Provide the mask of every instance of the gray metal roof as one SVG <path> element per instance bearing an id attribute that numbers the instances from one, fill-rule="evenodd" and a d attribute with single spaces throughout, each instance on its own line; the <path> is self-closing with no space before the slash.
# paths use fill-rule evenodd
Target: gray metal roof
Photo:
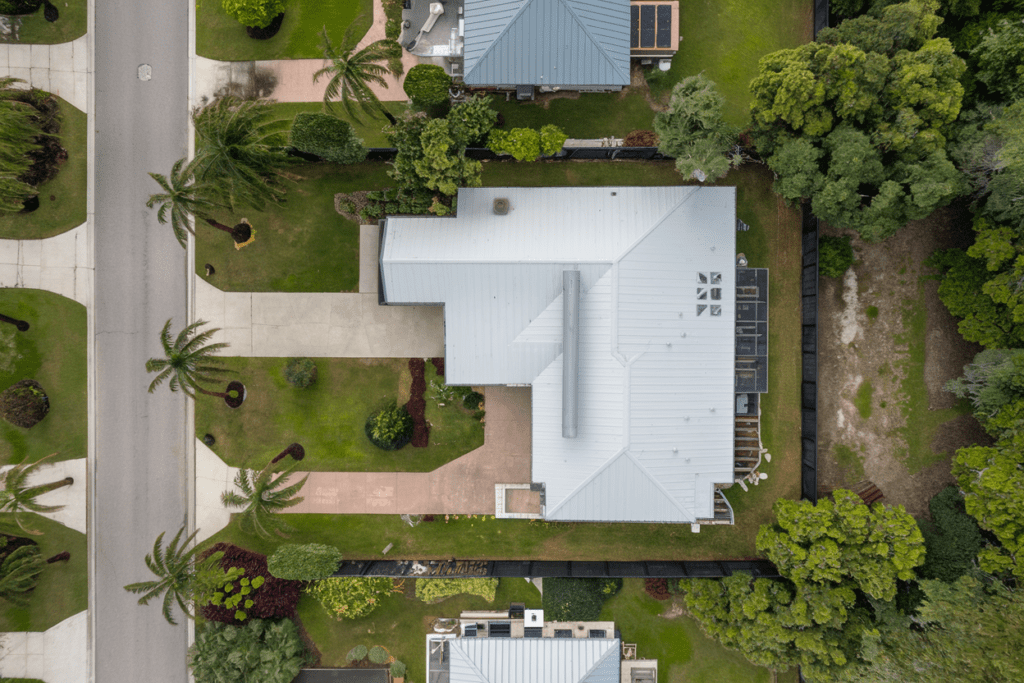
<path id="1" fill-rule="evenodd" d="M 532 384 L 532 480 L 545 484 L 546 518 L 568 520 L 689 522 L 713 516 L 713 484 L 732 482 L 735 387 L 735 188 L 676 187 L 606 188 L 485 188 L 460 191 L 456 218 L 388 218 L 380 261 L 385 300 L 391 303 L 445 303 L 446 376 L 452 384 Z M 577 437 L 562 438 L 562 271 L 580 270 Z M 490 207 L 496 197 L 510 199 L 510 214 L 497 217 Z"/>
<path id="2" fill-rule="evenodd" d="M 620 671 L 620 641 L 616 639 L 601 639 L 579 638 L 553 639 L 460 638 L 449 641 L 449 683 L 619 683 Z"/>
<path id="3" fill-rule="evenodd" d="M 629 84 L 630 12 L 629 0 L 464 0 L 464 82 L 474 85 L 624 86 Z"/>

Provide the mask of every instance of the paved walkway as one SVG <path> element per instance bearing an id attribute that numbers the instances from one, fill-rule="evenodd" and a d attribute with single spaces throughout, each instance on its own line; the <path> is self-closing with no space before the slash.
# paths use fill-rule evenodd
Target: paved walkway
<path id="1" fill-rule="evenodd" d="M 324 59 L 265 60 L 240 62 L 224 62 L 197 56 L 195 66 L 195 94 L 198 102 L 202 98 L 213 99 L 216 93 L 230 84 L 244 87 L 250 84 L 254 71 L 275 77 L 276 85 L 269 97 L 279 102 L 315 102 L 323 100 L 328 78 L 322 78 L 315 84 L 312 75 L 326 64 Z M 403 90 L 404 74 L 400 77 L 389 74 L 385 77 L 386 87 L 371 84 L 371 88 L 381 101 L 406 101 L 408 97 Z M 381 0 L 374 0 L 374 21 L 368 32 L 354 49 L 359 50 L 385 37 L 385 16 Z M 402 64 L 406 73 L 420 62 L 418 58 L 403 50 Z"/>
<path id="2" fill-rule="evenodd" d="M 0 44 L 0 74 L 22 79 L 32 86 L 60 96 L 83 112 L 87 110 L 88 100 L 88 36 L 83 36 L 71 42 L 53 45 L 9 44 Z"/>
<path id="3" fill-rule="evenodd" d="M 362 226 L 360 245 L 360 293 L 275 293 L 223 292 L 201 278 L 196 279 L 196 319 L 208 321 L 221 330 L 213 340 L 231 344 L 222 354 L 228 356 L 291 357 L 435 357 L 444 355 L 443 309 L 439 306 L 382 306 L 378 304 L 377 283 L 377 226 Z"/>
<path id="4" fill-rule="evenodd" d="M 0 666 L 0 675 L 6 678 L 25 679 L 37 679 L 50 683 L 85 683 L 89 680 L 87 662 L 89 657 L 87 641 L 87 611 L 82 611 L 57 624 L 44 632 L 12 632 L 4 635 L 3 656 Z"/>
<path id="5" fill-rule="evenodd" d="M 33 486 L 59 481 L 69 476 L 74 479 L 74 484 L 45 493 L 38 498 L 38 502 L 45 505 L 64 506 L 62 510 L 39 514 L 62 524 L 83 534 L 87 533 L 86 503 L 87 483 L 87 458 L 78 458 L 45 465 L 28 477 L 27 484 Z M 5 472 L 14 466 L 0 466 L 0 472 Z"/>
<path id="6" fill-rule="evenodd" d="M 39 240 L 0 240 L 0 287 L 38 289 L 54 292 L 90 307 L 92 303 L 92 257 L 87 224 L 83 224 L 74 229 L 50 238 Z"/>

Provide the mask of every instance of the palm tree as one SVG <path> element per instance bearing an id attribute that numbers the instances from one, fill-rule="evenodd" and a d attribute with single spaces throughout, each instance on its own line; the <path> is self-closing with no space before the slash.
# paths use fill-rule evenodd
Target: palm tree
<path id="1" fill-rule="evenodd" d="M 271 119 L 271 109 L 265 100 L 244 101 L 236 97 L 228 96 L 217 99 L 206 107 L 194 109 L 192 116 L 197 136 L 195 157 L 192 167 L 196 182 L 210 185 L 232 208 L 241 202 L 261 211 L 267 200 L 276 203 L 283 201 L 286 192 L 277 183 L 278 169 L 292 163 L 293 159 L 286 153 L 280 123 Z"/>
<path id="2" fill-rule="evenodd" d="M 201 384 L 222 381 L 222 375 L 230 373 L 215 357 L 218 351 L 229 346 L 225 343 L 207 344 L 219 328 L 197 333 L 197 329 L 208 323 L 200 320 L 185 327 L 172 342 L 170 331 L 171 320 L 169 318 L 161 333 L 161 342 L 165 358 L 150 358 L 146 364 L 146 371 L 159 373 L 149 386 L 150 394 L 165 380 L 169 379 L 169 386 L 172 392 L 176 392 L 180 388 L 185 394 L 194 399 L 196 392 L 222 398 L 237 398 L 237 392 L 216 392 L 205 389 Z"/>
<path id="3" fill-rule="evenodd" d="M 19 607 L 26 607 L 29 599 L 28 593 L 34 589 L 38 582 L 38 577 L 45 567 L 45 563 L 42 559 L 38 547 L 34 545 L 24 545 L 11 552 L 0 567 L 0 597 Z"/>
<path id="4" fill-rule="evenodd" d="M 16 92 L 12 85 L 22 79 L 6 77 L 0 79 L 0 211 L 14 212 L 22 210 L 24 201 L 37 194 L 36 188 L 18 178 L 32 167 L 33 161 L 29 154 L 42 148 L 39 138 L 46 135 L 37 119 L 38 112 L 30 105 L 14 98 Z"/>
<path id="5" fill-rule="evenodd" d="M 245 242 L 251 237 L 251 228 L 245 223 L 240 223 L 232 228 L 209 217 L 208 213 L 212 210 L 227 207 L 215 200 L 215 190 L 211 183 L 197 181 L 194 176 L 196 159 L 186 165 L 186 159 L 179 159 L 173 166 L 170 176 L 153 173 L 148 174 L 162 187 L 163 192 L 151 195 L 146 204 L 149 209 L 160 204 L 157 214 L 158 221 L 162 224 L 167 223 L 168 215 L 175 236 L 183 247 L 186 245 L 187 233 L 195 234 L 189 220 L 191 216 L 203 220 L 210 225 L 231 235 L 235 242 L 240 244 Z"/>
<path id="6" fill-rule="evenodd" d="M 330 76 L 324 95 L 325 108 L 333 109 L 332 101 L 339 100 L 346 113 L 355 121 L 360 121 L 356 108 L 360 109 L 368 114 L 383 113 L 394 126 L 396 120 L 383 106 L 371 88 L 371 83 L 386 87 L 385 75 L 391 73 L 388 67 L 380 63 L 386 61 L 388 57 L 385 41 L 377 41 L 357 52 L 353 50 L 340 55 L 332 45 L 325 28 L 321 34 L 322 41 L 321 48 L 325 60 L 331 63 L 314 73 L 314 83 L 318 82 L 322 76 Z"/>
<path id="7" fill-rule="evenodd" d="M 260 537 L 269 538 L 272 532 L 284 537 L 286 531 L 292 530 L 275 513 L 298 504 L 305 499 L 296 495 L 308 479 L 308 475 L 297 483 L 280 489 L 301 458 L 293 454 L 293 463 L 274 477 L 272 471 L 275 464 L 281 457 L 289 453 L 296 453 L 296 444 L 292 444 L 261 471 L 242 469 L 236 476 L 234 483 L 243 492 L 225 491 L 220 498 L 226 507 L 242 508 L 240 524 L 241 530 L 249 534 L 254 532 Z"/>
<path id="8" fill-rule="evenodd" d="M 26 480 L 47 460 L 55 456 L 56 452 L 33 463 L 21 463 L 0 474 L 0 482 L 3 486 L 0 496 L 0 512 L 12 513 L 15 521 L 21 530 L 32 535 L 41 535 L 41 532 L 28 529 L 23 525 L 21 517 L 22 512 L 46 513 L 60 511 L 65 506 L 44 505 L 35 501 L 38 496 L 74 483 L 73 477 L 67 477 L 61 480 L 39 485 L 29 486 Z"/>
<path id="9" fill-rule="evenodd" d="M 176 602 L 186 616 L 192 619 L 192 613 L 189 608 L 193 598 L 197 577 L 201 568 L 219 559 L 222 553 L 216 553 L 198 566 L 194 559 L 199 547 L 189 547 L 198 533 L 198 529 L 181 542 L 181 537 L 185 530 L 184 524 L 164 551 L 162 544 L 164 533 L 160 533 L 154 544 L 153 553 L 145 556 L 145 564 L 158 579 L 135 583 L 124 586 L 125 590 L 135 594 L 143 594 L 137 604 L 147 605 L 150 600 L 163 594 L 163 615 L 168 622 L 173 625 L 177 624 L 172 615 L 172 603 Z"/>

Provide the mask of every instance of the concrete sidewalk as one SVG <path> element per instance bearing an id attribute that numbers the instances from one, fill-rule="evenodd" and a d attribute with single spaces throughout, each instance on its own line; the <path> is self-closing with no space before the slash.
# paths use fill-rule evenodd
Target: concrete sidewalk
<path id="1" fill-rule="evenodd" d="M 22 79 L 32 86 L 58 95 L 83 112 L 87 111 L 88 101 L 88 34 L 73 41 L 54 45 L 10 44 L 0 44 L 0 74 Z"/>
<path id="2" fill-rule="evenodd" d="M 50 683 L 86 683 L 89 679 L 88 668 L 85 664 L 89 658 L 87 633 L 88 619 L 86 610 L 68 618 L 43 632 L 12 632 L 4 634 L 3 657 L 0 663 L 0 675 L 6 678 L 27 679 L 37 679 Z"/>
<path id="3" fill-rule="evenodd" d="M 39 289 L 53 292 L 74 300 L 88 307 L 92 306 L 92 256 L 87 224 L 83 224 L 74 229 L 56 236 L 39 240 L 0 240 L 0 288 L 16 288 Z"/>
<path id="4" fill-rule="evenodd" d="M 196 279 L 196 319 L 207 321 L 221 330 L 214 337 L 214 342 L 226 342 L 231 345 L 221 353 L 226 356 L 313 357 L 435 357 L 444 355 L 443 307 L 437 306 L 379 306 L 377 290 L 378 254 L 377 226 L 360 226 L 360 293 L 274 293 L 223 292 L 201 278 Z"/>
<path id="5" fill-rule="evenodd" d="M 251 86 L 254 74 L 271 77 L 276 84 L 268 97 L 279 102 L 313 102 L 322 101 L 329 78 L 323 77 L 315 84 L 312 75 L 327 63 L 321 59 L 262 60 L 258 61 L 228 62 L 213 60 L 197 56 L 195 66 L 195 96 L 197 101 L 212 100 L 218 92 L 226 88 L 245 88 Z M 389 73 L 385 78 L 385 87 L 371 83 L 372 92 L 382 101 L 404 101 L 409 100 L 403 89 L 404 75 L 397 77 Z M 381 0 L 374 0 L 374 18 L 372 26 L 356 47 L 356 51 L 385 38 L 385 26 L 386 18 Z M 405 74 L 420 62 L 417 57 L 403 50 L 402 62 Z"/>

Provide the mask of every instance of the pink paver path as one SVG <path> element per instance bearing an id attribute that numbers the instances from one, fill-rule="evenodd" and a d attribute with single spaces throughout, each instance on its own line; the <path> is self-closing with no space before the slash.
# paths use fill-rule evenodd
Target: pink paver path
<path id="1" fill-rule="evenodd" d="M 484 392 L 486 409 L 485 442 L 481 447 L 433 471 L 424 473 L 381 472 L 312 472 L 302 491 L 305 501 L 283 512 L 290 513 L 364 514 L 495 514 L 495 484 L 529 483 L 531 472 L 531 389 L 520 387 L 487 387 Z"/>
<path id="2" fill-rule="evenodd" d="M 322 77 L 318 83 L 313 83 L 313 74 L 327 63 L 321 59 L 295 59 L 291 60 L 267 60 L 255 62 L 257 69 L 270 71 L 276 76 L 278 84 L 270 97 L 279 102 L 313 102 L 322 100 L 329 77 Z M 403 90 L 404 74 L 400 77 L 389 74 L 385 76 L 386 88 L 371 83 L 371 88 L 381 101 L 406 101 L 408 97 Z M 367 33 L 355 48 L 357 51 L 377 41 L 385 39 L 385 25 L 386 19 L 381 0 L 374 0 L 373 10 L 374 16 L 373 23 Z M 403 49 L 402 64 L 406 73 L 419 63 L 416 57 Z"/>

